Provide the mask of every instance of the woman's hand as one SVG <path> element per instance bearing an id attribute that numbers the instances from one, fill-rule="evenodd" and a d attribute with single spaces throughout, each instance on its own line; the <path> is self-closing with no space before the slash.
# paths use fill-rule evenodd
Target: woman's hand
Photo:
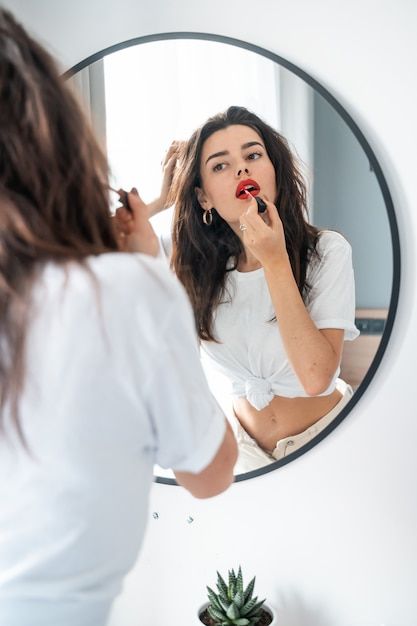
<path id="1" fill-rule="evenodd" d="M 159 241 L 149 221 L 149 213 L 148 206 L 141 199 L 135 187 L 129 193 L 119 190 L 122 203 L 126 203 L 127 207 L 123 206 L 117 209 L 113 218 L 120 250 L 126 252 L 140 252 L 153 256 L 157 256 L 159 249 Z"/>
<path id="2" fill-rule="evenodd" d="M 242 241 L 245 247 L 257 258 L 264 268 L 272 267 L 283 262 L 288 262 L 283 225 L 276 208 L 266 197 L 262 196 L 267 206 L 266 211 L 262 215 L 258 213 L 258 204 L 253 196 L 247 209 L 240 217 L 240 228 L 242 232 Z"/>
<path id="3" fill-rule="evenodd" d="M 162 163 L 163 176 L 160 196 L 147 205 L 149 217 L 151 217 L 169 207 L 169 196 L 175 168 L 180 151 L 185 142 L 177 141 L 173 141 L 170 146 L 165 155 L 164 161 Z"/>

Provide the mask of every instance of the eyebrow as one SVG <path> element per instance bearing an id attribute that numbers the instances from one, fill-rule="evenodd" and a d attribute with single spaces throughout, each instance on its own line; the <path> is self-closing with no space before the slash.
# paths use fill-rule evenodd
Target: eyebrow
<path id="1" fill-rule="evenodd" d="M 224 156 L 229 154 L 229 151 L 220 151 L 209 156 L 206 161 L 205 165 L 212 159 L 220 156 Z M 244 143 L 241 147 L 242 150 L 246 149 L 255 145 L 258 145 L 264 148 L 263 144 L 258 141 L 249 141 L 251 142 Z"/>

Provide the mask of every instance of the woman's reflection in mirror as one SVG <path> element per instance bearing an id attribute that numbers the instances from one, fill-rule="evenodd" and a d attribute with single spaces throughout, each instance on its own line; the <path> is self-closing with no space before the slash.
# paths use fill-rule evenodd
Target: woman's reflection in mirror
<path id="1" fill-rule="evenodd" d="M 355 307 L 354 282 L 350 245 L 341 234 L 328 230 L 320 231 L 308 222 L 305 184 L 296 161 L 284 137 L 246 108 L 232 106 L 225 112 L 211 118 L 193 133 L 189 141 L 182 145 L 170 193 L 175 209 L 172 237 L 171 265 L 184 286 L 191 301 L 203 353 L 212 366 L 229 380 L 231 397 L 229 415 L 237 437 L 240 452 L 236 473 L 246 472 L 282 458 L 303 446 L 331 423 L 352 396 L 352 388 L 338 377 L 344 340 L 354 340 L 359 333 L 354 324 Z M 260 214 L 256 198 L 262 198 L 267 209 Z"/>

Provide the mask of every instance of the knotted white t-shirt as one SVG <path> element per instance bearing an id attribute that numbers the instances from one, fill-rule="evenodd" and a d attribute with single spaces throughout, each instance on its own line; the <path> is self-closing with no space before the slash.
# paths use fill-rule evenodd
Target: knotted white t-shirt
<path id="1" fill-rule="evenodd" d="M 272 321 L 275 314 L 263 268 L 249 272 L 230 271 L 227 275 L 224 302 L 220 304 L 214 314 L 214 335 L 220 343 L 203 341 L 201 345 L 202 352 L 213 368 L 227 377 L 230 383 L 230 393 L 237 397 L 245 397 L 258 410 L 265 408 L 276 395 L 292 398 L 308 396 L 296 375 L 287 357 L 277 321 Z M 351 247 L 343 236 L 333 231 L 323 231 L 319 237 L 317 248 L 320 259 L 315 258 L 309 263 L 306 278 L 311 288 L 305 305 L 317 329 L 334 328 L 344 329 L 344 340 L 354 340 L 359 334 L 354 322 L 355 314 L 355 294 Z M 340 367 L 329 386 L 321 395 L 328 395 L 334 390 Z"/>

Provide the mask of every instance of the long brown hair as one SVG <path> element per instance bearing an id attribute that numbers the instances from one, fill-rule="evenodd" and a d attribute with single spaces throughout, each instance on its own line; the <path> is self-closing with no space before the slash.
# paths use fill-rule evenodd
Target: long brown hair
<path id="1" fill-rule="evenodd" d="M 110 218 L 107 186 L 108 170 L 106 159 L 97 144 L 76 100 L 64 83 L 54 62 L 47 52 L 29 36 L 8 11 L 0 10 L 0 348 L 0 409 L 2 413 L 7 403 L 19 429 L 17 405 L 24 378 L 25 337 L 29 318 L 31 287 L 42 264 L 51 260 L 60 263 L 72 260 L 82 263 L 87 256 L 117 250 L 117 241 Z"/>
<path id="2" fill-rule="evenodd" d="M 307 222 L 306 193 L 305 183 L 285 138 L 253 113 L 242 107 L 232 106 L 224 112 L 209 118 L 205 124 L 195 131 L 184 147 L 173 184 L 172 199 L 176 206 L 173 229 L 173 248 L 172 267 L 185 287 L 193 306 L 197 330 L 200 339 L 216 341 L 213 332 L 213 313 L 224 297 L 227 272 L 236 269 L 243 247 L 239 238 L 216 210 L 212 210 L 212 225 L 206 226 L 202 220 L 202 210 L 195 192 L 195 187 L 201 187 L 200 166 L 201 155 L 204 143 L 212 134 L 231 125 L 245 125 L 255 130 L 264 141 L 265 147 L 276 173 L 277 195 L 274 201 L 283 224 L 287 249 L 294 277 L 304 299 L 309 289 L 306 279 L 307 264 L 313 255 L 318 255 L 316 249 L 318 230 Z"/>

